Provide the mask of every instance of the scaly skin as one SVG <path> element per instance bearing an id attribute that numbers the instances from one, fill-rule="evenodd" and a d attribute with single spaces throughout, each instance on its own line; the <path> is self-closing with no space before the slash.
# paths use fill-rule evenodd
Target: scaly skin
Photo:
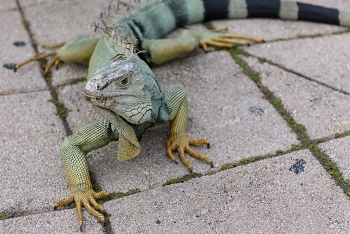
<path id="1" fill-rule="evenodd" d="M 227 18 L 266 17 L 293 20 L 302 19 L 346 26 L 350 26 L 350 14 L 346 12 L 298 3 L 278 0 L 274 1 L 230 0 L 225 1 L 193 0 L 165 0 L 149 4 L 126 15 L 102 21 L 104 28 L 100 28 L 105 36 L 95 39 L 89 39 L 83 36 L 75 37 L 53 52 L 37 56 L 16 65 L 16 70 L 28 62 L 36 61 L 49 56 L 55 56 L 46 68 L 46 72 L 54 65 L 63 62 L 89 64 L 88 82 L 85 89 L 85 97 L 93 106 L 95 110 L 112 124 L 94 123 L 84 127 L 74 134 L 66 138 L 60 147 L 60 156 L 71 187 L 71 193 L 67 198 L 56 203 L 55 207 L 63 206 L 75 201 L 79 225 L 83 225 L 82 205 L 93 215 L 103 222 L 105 217 L 97 211 L 104 212 L 103 207 L 96 203 L 96 199 L 104 198 L 108 196 L 107 192 L 103 191 L 97 193 L 92 189 L 86 157 L 86 153 L 104 146 L 113 141 L 118 140 L 118 150 L 116 158 L 121 161 L 133 159 L 138 155 L 141 149 L 138 139 L 145 130 L 159 127 L 170 121 L 170 132 L 167 144 L 167 154 L 172 160 L 176 161 L 173 151 L 177 150 L 180 158 L 184 165 L 192 171 L 192 166 L 185 156 L 185 152 L 194 157 L 213 165 L 209 157 L 196 153 L 190 146 L 209 145 L 208 139 L 193 140 L 187 133 L 188 113 L 188 106 L 186 93 L 184 89 L 175 85 L 171 86 L 162 94 L 151 70 L 145 62 L 149 63 L 160 64 L 175 58 L 182 53 L 191 51 L 199 46 L 206 50 L 208 46 L 231 47 L 235 45 L 248 45 L 247 40 L 255 43 L 264 42 L 259 38 L 230 34 L 225 34 L 220 31 L 198 31 L 184 30 L 179 38 L 171 39 L 160 39 L 167 33 L 178 27 L 207 20 Z M 112 131 L 111 124 L 117 129 Z M 136 50 L 137 46 L 141 51 Z"/>

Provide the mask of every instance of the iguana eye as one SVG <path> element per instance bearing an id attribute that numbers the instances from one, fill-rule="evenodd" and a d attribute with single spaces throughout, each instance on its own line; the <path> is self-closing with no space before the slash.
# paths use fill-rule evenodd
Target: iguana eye
<path id="1" fill-rule="evenodd" d="M 122 84 L 123 86 L 128 84 L 129 80 L 128 78 L 125 78 L 121 80 L 120 82 L 121 86 Z"/>

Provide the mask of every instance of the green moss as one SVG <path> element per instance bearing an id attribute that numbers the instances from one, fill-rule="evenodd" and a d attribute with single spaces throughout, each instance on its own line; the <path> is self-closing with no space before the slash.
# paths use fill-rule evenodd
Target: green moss
<path id="1" fill-rule="evenodd" d="M 57 112 L 60 117 L 64 119 L 67 118 L 68 114 L 71 111 L 67 108 L 66 108 L 64 104 L 58 101 L 58 96 L 56 90 L 52 88 L 50 92 L 52 97 L 52 99 L 50 99 L 47 101 L 53 103 L 56 107 Z"/>
<path id="2" fill-rule="evenodd" d="M 87 81 L 87 78 L 83 77 L 79 78 L 77 78 L 70 81 L 70 83 L 71 85 L 76 84 L 78 83 Z"/>
<path id="3" fill-rule="evenodd" d="M 22 22 L 26 29 L 27 28 L 30 26 L 30 22 L 26 19 L 22 19 L 24 20 Z"/>
<path id="4" fill-rule="evenodd" d="M 137 188 L 130 190 L 127 192 L 126 193 L 120 192 L 115 193 L 115 192 L 110 194 L 110 197 L 113 199 L 121 198 L 127 196 L 128 196 L 141 192 L 141 190 Z"/>
<path id="5" fill-rule="evenodd" d="M 194 178 L 198 178 L 202 177 L 202 174 L 198 173 L 193 173 L 185 175 L 183 177 L 175 178 L 168 181 L 163 184 L 162 186 L 164 186 L 172 184 L 182 183 L 189 180 Z"/>
<path id="6" fill-rule="evenodd" d="M 13 215 L 5 213 L 0 213 L 0 220 L 2 220 L 7 219 L 13 217 Z"/>

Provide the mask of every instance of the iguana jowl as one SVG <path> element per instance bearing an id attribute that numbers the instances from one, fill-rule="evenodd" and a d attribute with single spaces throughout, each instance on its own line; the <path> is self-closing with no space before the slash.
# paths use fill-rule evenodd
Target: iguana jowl
<path id="1" fill-rule="evenodd" d="M 350 14 L 342 11 L 294 2 L 275 0 L 161 0 L 150 2 L 146 5 L 121 16 L 103 21 L 103 37 L 95 39 L 90 39 L 83 36 L 76 36 L 52 53 L 37 56 L 17 65 L 17 69 L 28 62 L 54 55 L 55 56 L 46 68 L 47 72 L 51 66 L 60 62 L 75 63 L 81 63 L 89 65 L 88 81 L 84 93 L 86 100 L 92 103 L 94 109 L 114 126 L 116 130 L 112 129 L 110 124 L 98 123 L 93 123 L 82 128 L 76 133 L 66 138 L 60 147 L 60 156 L 72 190 L 70 196 L 56 203 L 55 207 L 63 206 L 75 201 L 77 210 L 79 224 L 83 225 L 82 206 L 103 222 L 105 217 L 96 210 L 103 211 L 103 207 L 96 203 L 96 199 L 108 196 L 105 191 L 96 193 L 92 188 L 86 158 L 86 153 L 104 146 L 113 141 L 118 140 L 117 160 L 131 160 L 140 153 L 140 145 L 138 139 L 145 130 L 157 128 L 168 122 L 170 123 L 170 134 L 167 143 L 167 153 L 171 159 L 176 160 L 172 151 L 177 150 L 180 158 L 186 167 L 191 169 L 191 165 L 185 156 L 185 152 L 194 157 L 211 164 L 211 159 L 194 151 L 189 145 L 197 146 L 210 143 L 205 139 L 194 140 L 187 134 L 188 108 L 186 93 L 184 89 L 176 85 L 171 86 L 162 93 L 152 72 L 147 63 L 159 64 L 170 60 L 185 52 L 188 52 L 201 45 L 205 50 L 208 46 L 229 47 L 248 44 L 243 39 L 259 43 L 263 40 L 258 38 L 208 31 L 204 32 L 184 30 L 179 38 L 171 39 L 160 39 L 167 33 L 178 27 L 207 20 L 233 18 L 263 17 L 268 18 L 278 18 L 290 20 L 305 20 L 346 26 L 350 27 Z"/>

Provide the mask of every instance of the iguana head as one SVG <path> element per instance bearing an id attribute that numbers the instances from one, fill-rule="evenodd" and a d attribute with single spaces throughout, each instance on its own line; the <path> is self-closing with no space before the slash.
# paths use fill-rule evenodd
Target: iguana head
<path id="1" fill-rule="evenodd" d="M 150 119 L 152 112 L 152 100 L 155 90 L 160 93 L 159 89 L 152 72 L 148 68 L 144 69 L 143 61 L 142 61 L 136 56 L 134 56 L 124 60 L 119 60 L 107 65 L 98 68 L 85 87 L 85 98 L 94 105 L 99 107 L 106 111 L 110 111 L 122 117 L 129 122 L 133 124 L 138 124 L 146 122 Z"/>

